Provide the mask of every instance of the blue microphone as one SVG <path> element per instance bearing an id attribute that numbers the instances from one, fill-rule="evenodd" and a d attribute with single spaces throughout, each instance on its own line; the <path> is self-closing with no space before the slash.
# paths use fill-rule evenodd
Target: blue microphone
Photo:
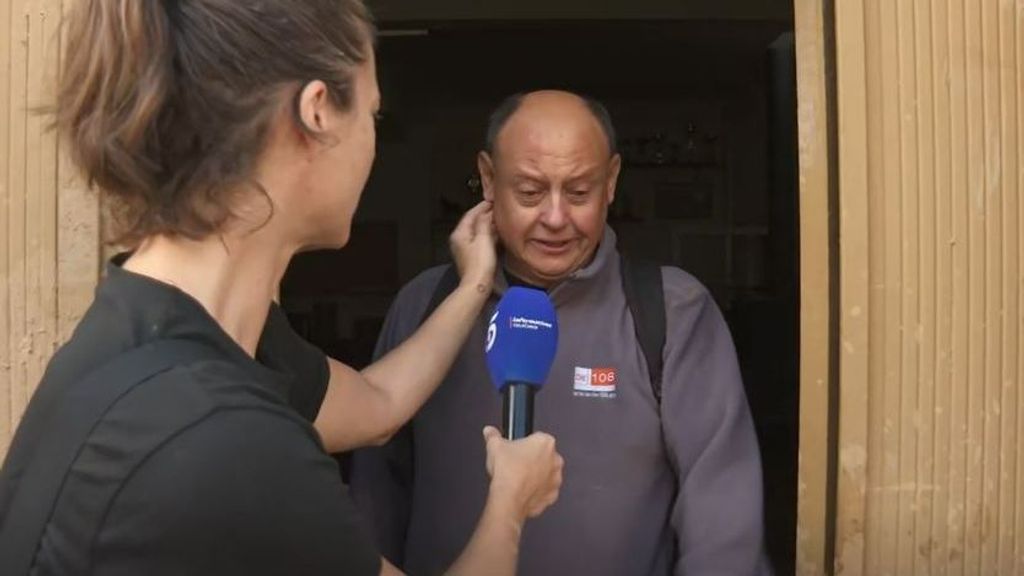
<path id="1" fill-rule="evenodd" d="M 558 331 L 556 311 L 546 293 L 539 290 L 521 287 L 511 287 L 499 301 L 488 325 L 486 345 L 486 357 L 493 384 L 503 396 L 502 428 L 505 438 L 512 440 L 527 436 L 533 432 L 533 396 L 545 383 L 557 350 Z"/>

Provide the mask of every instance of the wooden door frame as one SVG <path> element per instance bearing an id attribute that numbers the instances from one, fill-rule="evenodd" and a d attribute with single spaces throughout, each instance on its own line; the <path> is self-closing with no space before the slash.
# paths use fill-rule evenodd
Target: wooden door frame
<path id="1" fill-rule="evenodd" d="M 832 574 L 835 556 L 837 435 L 838 431 L 838 271 L 838 173 L 835 93 L 834 0 L 794 0 L 794 20 L 797 68 L 800 248 L 800 409 L 796 557 L 796 572 L 801 576 Z"/>

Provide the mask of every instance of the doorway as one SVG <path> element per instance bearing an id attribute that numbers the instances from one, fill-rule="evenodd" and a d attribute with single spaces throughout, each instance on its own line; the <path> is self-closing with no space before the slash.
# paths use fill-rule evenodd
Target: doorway
<path id="1" fill-rule="evenodd" d="M 312 253 L 295 258 L 282 286 L 282 302 L 297 329 L 329 354 L 358 367 L 368 363 L 387 308 L 402 284 L 429 266 L 448 261 L 447 237 L 460 215 L 480 198 L 474 162 L 490 110 L 509 93 L 541 88 L 562 88 L 591 95 L 607 105 L 618 131 L 623 170 L 609 220 L 625 253 L 680 267 L 697 276 L 712 292 L 732 331 L 760 442 L 765 474 L 767 546 L 778 575 L 794 573 L 799 406 L 799 258 L 796 169 L 796 96 L 792 20 L 572 20 L 452 20 L 390 26 L 382 21 L 379 47 L 384 113 L 378 136 L 378 159 L 357 215 L 350 244 L 344 251 Z"/>

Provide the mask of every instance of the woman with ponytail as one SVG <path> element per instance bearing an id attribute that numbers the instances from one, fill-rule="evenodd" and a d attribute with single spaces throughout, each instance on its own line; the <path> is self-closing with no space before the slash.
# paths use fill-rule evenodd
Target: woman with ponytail
<path id="1" fill-rule="evenodd" d="M 357 515 L 328 453 L 386 441 L 424 403 L 446 373 L 490 291 L 496 261 L 490 207 L 485 202 L 469 211 L 450 237 L 462 283 L 407 343 L 360 373 L 327 357 L 293 333 L 273 298 L 290 259 L 299 250 L 346 245 L 356 207 L 374 158 L 376 113 L 379 107 L 372 20 L 360 0 L 78 0 L 70 18 L 54 122 L 73 160 L 112 211 L 109 239 L 131 250 L 109 263 L 94 302 L 70 339 L 52 359 L 19 425 L 0 474 L 0 574 L 35 574 L 392 574 L 398 570 L 379 557 Z M 491 485 L 476 532 L 450 571 L 469 574 L 514 574 L 521 526 L 556 499 L 563 467 L 551 437 L 541 433 L 508 443 L 491 427 L 483 432 Z"/>

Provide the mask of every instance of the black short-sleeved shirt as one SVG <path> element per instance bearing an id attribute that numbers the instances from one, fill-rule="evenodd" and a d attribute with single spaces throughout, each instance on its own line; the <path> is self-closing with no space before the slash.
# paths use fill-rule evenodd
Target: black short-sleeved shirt
<path id="1" fill-rule="evenodd" d="M 381 559 L 364 532 L 333 459 L 326 454 L 312 425 L 324 396 L 329 375 L 324 355 L 293 332 L 280 308 L 271 307 L 255 360 L 248 356 L 194 299 L 175 288 L 111 265 L 92 305 L 68 343 L 53 357 L 43 381 L 49 394 L 57 395 L 80 384 L 87 374 L 123 352 L 160 339 L 186 339 L 208 345 L 216 360 L 187 363 L 141 383 L 106 413 L 73 463 L 36 553 L 33 574 L 191 575 L 218 574 L 379 574 Z M 18 492 L 18 476 L 40 435 L 60 432 L 21 424 L 0 474 L 0 522 Z M 173 417 L 185 410 L 200 414 L 182 426 Z"/>

